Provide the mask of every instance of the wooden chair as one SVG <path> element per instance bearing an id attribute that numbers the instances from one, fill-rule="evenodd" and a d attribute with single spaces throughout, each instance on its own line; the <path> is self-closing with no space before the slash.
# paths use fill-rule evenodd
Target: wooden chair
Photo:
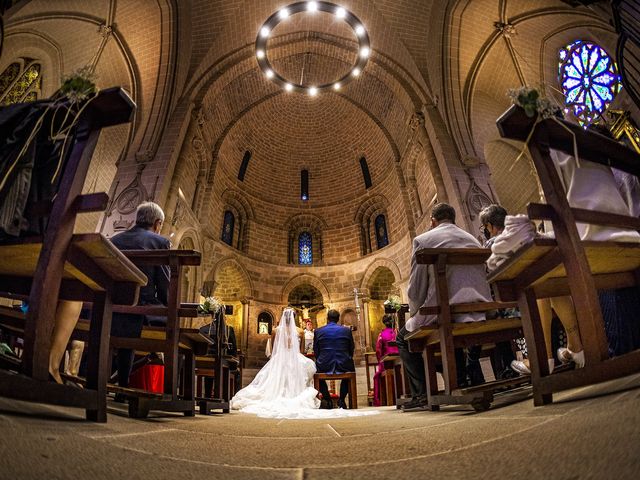
<path id="1" fill-rule="evenodd" d="M 389 354 L 384 356 L 381 360 L 384 366 L 384 369 L 381 374 L 381 405 L 391 406 L 396 404 L 399 392 L 403 391 L 403 377 L 401 372 L 402 366 L 399 355 L 393 354 Z"/>
<path id="2" fill-rule="evenodd" d="M 375 373 L 378 364 L 376 352 L 365 352 L 365 366 L 367 385 L 367 402 L 369 406 L 373 406 L 373 376 Z"/>
<path id="3" fill-rule="evenodd" d="M 63 172 L 54 199 L 28 205 L 27 214 L 32 221 L 38 217 L 48 217 L 46 229 L 42 236 L 17 238 L 0 246 L 0 295 L 28 299 L 29 308 L 26 314 L 6 308 L 0 312 L 1 321 L 11 323 L 16 332 L 24 336 L 24 350 L 20 364 L 14 367 L 21 374 L 15 374 L 0 370 L 0 395 L 18 399 L 85 408 L 87 419 L 106 422 L 106 388 L 108 372 L 108 351 L 112 303 L 132 304 L 137 301 L 139 287 L 146 284 L 146 277 L 101 234 L 73 235 L 76 214 L 99 211 L 106 209 L 108 198 L 104 193 L 81 195 L 91 158 L 102 128 L 129 122 L 135 106 L 128 95 L 119 87 L 100 91 L 79 117 L 73 140 L 66 142 L 70 147 L 64 158 Z M 92 301 L 94 306 L 88 337 L 88 371 L 86 388 L 81 390 L 48 381 L 48 367 L 51 337 L 58 299 Z M 50 113 L 44 120 L 43 131 L 49 131 L 52 118 Z M 60 113 L 55 117 L 59 120 L 66 116 Z"/>
<path id="4" fill-rule="evenodd" d="M 111 337 L 111 348 L 129 348 L 142 352 L 164 352 L 164 394 L 152 394 L 138 389 L 110 386 L 109 390 L 126 396 L 129 401 L 129 415 L 135 418 L 145 418 L 150 410 L 156 410 L 172 412 L 182 412 L 187 416 L 193 416 L 195 412 L 195 356 L 205 354 L 211 340 L 200 333 L 198 329 L 181 328 L 180 317 L 198 317 L 197 307 L 193 304 L 180 304 L 181 268 L 186 265 L 195 266 L 200 265 L 201 257 L 199 252 L 188 250 L 129 250 L 122 253 L 136 265 L 169 265 L 171 272 L 166 307 L 153 305 L 137 306 L 114 305 L 113 311 L 119 313 L 140 314 L 167 317 L 167 327 L 144 327 L 140 338 Z M 184 369 L 181 389 L 179 379 L 179 354 L 184 354 Z"/>
<path id="5" fill-rule="evenodd" d="M 521 335 L 521 322 L 519 318 L 496 319 L 469 323 L 453 323 L 452 317 L 457 314 L 477 312 L 487 312 L 516 306 L 516 302 L 482 302 L 462 304 L 451 304 L 446 274 L 447 265 L 480 265 L 485 263 L 491 252 L 487 249 L 479 248 L 437 248 L 420 250 L 416 254 L 418 264 L 434 265 L 437 306 L 420 308 L 420 313 L 424 315 L 437 315 L 437 323 L 417 329 L 406 337 L 411 351 L 424 352 L 427 387 L 428 405 L 431 410 L 438 410 L 441 404 L 469 404 L 477 411 L 489 409 L 495 390 L 521 383 L 527 379 L 521 378 L 486 383 L 479 386 L 460 388 L 457 383 L 455 349 L 503 341 L 508 341 Z M 437 364 L 436 355 L 439 351 L 441 356 L 444 384 L 444 391 L 439 393 L 437 381 Z"/>
<path id="6" fill-rule="evenodd" d="M 348 372 L 346 373 L 336 373 L 332 374 L 326 373 L 318 373 L 314 374 L 314 388 L 319 391 L 320 380 L 331 381 L 346 379 L 349 381 L 349 395 L 348 393 L 349 401 L 349 409 L 357 409 L 357 397 L 356 372 Z"/>
<path id="7" fill-rule="evenodd" d="M 532 159 L 548 204 L 530 204 L 528 208 L 529 218 L 551 220 L 556 239 L 537 238 L 520 249 L 488 276 L 500 298 L 508 301 L 517 300 L 521 312 L 531 367 L 535 406 L 550 403 L 554 392 L 613 379 L 640 371 L 640 349 L 609 360 L 606 336 L 597 293 L 598 289 L 622 288 L 637 285 L 640 278 L 640 244 L 632 243 L 581 241 L 576 226 L 576 222 L 640 230 L 640 219 L 596 211 L 570 208 L 561 182 L 548 150 L 552 148 L 573 155 L 574 135 L 581 159 L 608 165 L 635 175 L 640 175 L 640 155 L 620 144 L 599 134 L 585 131 L 577 125 L 559 120 L 543 120 L 537 124 L 528 144 Z M 571 294 L 574 303 L 579 309 L 577 317 L 580 334 L 584 347 L 586 363 L 584 368 L 549 375 L 544 340 L 535 299 Z M 534 126 L 534 120 L 528 118 L 520 108 L 513 106 L 497 121 L 502 137 L 524 141 Z"/>

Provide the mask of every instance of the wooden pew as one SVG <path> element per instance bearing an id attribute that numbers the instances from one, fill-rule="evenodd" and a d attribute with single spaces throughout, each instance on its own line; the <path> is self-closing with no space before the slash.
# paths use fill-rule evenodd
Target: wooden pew
<path id="1" fill-rule="evenodd" d="M 129 399 L 129 415 L 136 418 L 145 418 L 150 410 L 158 410 L 170 412 L 182 412 L 187 416 L 193 416 L 195 412 L 195 355 L 204 354 L 211 340 L 196 329 L 181 329 L 180 317 L 198 317 L 197 309 L 192 303 L 183 306 L 179 303 L 182 266 L 200 266 L 201 253 L 191 250 L 129 250 L 122 253 L 137 266 L 148 265 L 169 265 L 171 273 L 167 298 L 168 303 L 167 307 L 154 305 L 136 306 L 114 305 L 113 311 L 120 313 L 167 316 L 167 327 L 144 327 L 142 338 L 132 338 L 112 337 L 111 344 L 112 348 L 129 348 L 144 352 L 164 352 L 164 395 L 155 394 L 132 388 L 109 387 L 111 391 L 123 394 Z M 185 357 L 182 391 L 179 391 L 179 356 L 181 352 Z"/>
<path id="2" fill-rule="evenodd" d="M 17 237 L 0 245 L 0 295 L 28 299 L 29 310 L 19 318 L 9 315 L 8 319 L 21 321 L 24 340 L 24 350 L 18 370 L 19 374 L 0 370 L 0 395 L 18 399 L 85 408 L 87 419 L 106 422 L 106 386 L 108 371 L 108 348 L 112 303 L 132 304 L 136 302 L 140 285 L 146 285 L 146 277 L 101 234 L 73 235 L 76 214 L 104 210 L 109 198 L 103 193 L 85 195 L 81 194 L 91 158 L 102 128 L 129 122 L 135 106 L 129 96 L 120 88 L 102 90 L 88 105 L 79 118 L 63 158 L 62 173 L 54 199 L 28 204 L 27 214 L 30 221 L 47 216 L 47 225 L 42 236 Z M 54 325 L 56 306 L 59 299 L 90 301 L 95 305 L 88 340 L 88 375 L 86 388 L 82 390 L 48 381 L 48 368 L 51 336 Z M 42 132 L 50 131 L 53 117 L 50 110 L 43 122 Z M 59 122 L 66 116 L 59 112 L 54 121 Z"/>
<path id="3" fill-rule="evenodd" d="M 420 313 L 424 315 L 437 315 L 436 324 L 422 327 L 412 332 L 406 337 L 411 351 L 418 352 L 422 351 L 425 359 L 428 405 L 431 410 L 438 410 L 441 404 L 469 404 L 477 411 L 488 409 L 493 399 L 494 391 L 510 385 L 521 384 L 526 378 L 519 378 L 486 383 L 481 385 L 467 388 L 458 388 L 454 349 L 459 348 L 511 340 L 521 335 L 521 322 L 519 318 L 496 319 L 470 323 L 453 323 L 452 316 L 458 314 L 476 312 L 487 312 L 516 306 L 516 302 L 482 302 L 462 304 L 451 304 L 446 274 L 447 265 L 474 265 L 483 264 L 490 255 L 490 250 L 481 248 L 436 248 L 419 250 L 416 254 L 418 264 L 434 265 L 437 306 L 420 308 Z M 437 363 L 436 355 L 439 351 L 441 355 L 444 384 L 444 391 L 439 393 L 436 372 Z"/>
<path id="4" fill-rule="evenodd" d="M 535 406 L 550 403 L 554 392 L 613 379 L 640 371 L 640 350 L 609 359 L 604 325 L 598 299 L 597 290 L 637 285 L 640 278 L 640 244 L 632 243 L 581 241 L 576 226 L 577 222 L 640 230 L 640 219 L 601 212 L 570 208 L 557 172 L 549 153 L 550 147 L 573 155 L 574 135 L 581 161 L 587 160 L 611 166 L 635 175 L 640 175 L 640 155 L 612 140 L 596 133 L 585 131 L 577 125 L 561 120 L 543 120 L 536 125 L 528 146 L 548 205 L 532 204 L 528 207 L 529 218 L 551 220 L 556 239 L 536 239 L 521 248 L 488 276 L 500 298 L 507 301 L 518 300 L 531 366 Z M 584 368 L 549 375 L 544 341 L 535 299 L 570 294 L 578 310 L 578 325 L 585 352 L 586 364 Z M 503 138 L 525 141 L 534 125 L 534 119 L 527 118 L 522 109 L 514 106 L 505 112 L 496 123 Z"/>

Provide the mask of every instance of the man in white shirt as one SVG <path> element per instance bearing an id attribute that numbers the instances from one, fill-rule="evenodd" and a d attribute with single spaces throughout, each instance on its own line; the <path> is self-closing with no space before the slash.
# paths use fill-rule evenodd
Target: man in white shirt
<path id="1" fill-rule="evenodd" d="M 410 317 L 405 326 L 399 331 L 396 339 L 409 381 L 412 396 L 412 400 L 404 405 L 404 409 L 420 407 L 426 404 L 426 382 L 424 365 L 422 354 L 409 352 L 408 343 L 404 338 L 408 333 L 436 321 L 436 315 L 421 315 L 418 310 L 423 306 L 435 306 L 437 302 L 433 267 L 416 263 L 416 251 L 426 248 L 480 248 L 480 243 L 472 235 L 455 225 L 455 209 L 448 204 L 440 203 L 433 207 L 431 215 L 431 229 L 414 239 L 408 290 L 409 310 Z M 491 296 L 484 265 L 448 266 L 447 272 L 450 300 L 451 304 L 491 301 Z M 454 322 L 471 322 L 485 320 L 485 313 L 469 313 L 453 316 Z M 456 363 L 460 366 L 461 362 L 458 358 Z"/>

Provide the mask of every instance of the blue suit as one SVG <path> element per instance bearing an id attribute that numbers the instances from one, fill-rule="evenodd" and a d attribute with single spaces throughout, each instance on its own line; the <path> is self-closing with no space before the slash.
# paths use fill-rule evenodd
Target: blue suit
<path id="1" fill-rule="evenodd" d="M 316 357 L 316 362 L 317 372 L 322 373 L 343 373 L 355 371 L 355 367 L 353 362 L 354 344 L 353 336 L 349 327 L 339 325 L 336 323 L 329 322 L 326 326 L 316 329 L 314 333 L 314 346 L 313 350 Z"/>
<path id="2" fill-rule="evenodd" d="M 336 323 L 329 322 L 327 325 L 314 331 L 314 353 L 316 357 L 316 364 L 317 372 L 322 373 L 341 373 L 354 372 L 355 368 L 353 360 L 354 346 L 355 348 L 353 337 L 349 327 L 341 326 Z M 326 381 L 321 380 L 319 387 L 323 398 L 331 408 L 333 406 Z M 348 392 L 348 380 L 341 380 L 339 407 L 346 408 L 344 400 Z"/>

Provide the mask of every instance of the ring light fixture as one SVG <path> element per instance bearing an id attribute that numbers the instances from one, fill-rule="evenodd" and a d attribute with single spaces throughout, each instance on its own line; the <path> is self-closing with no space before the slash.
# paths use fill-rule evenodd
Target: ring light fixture
<path id="1" fill-rule="evenodd" d="M 259 29 L 255 44 L 255 53 L 258 64 L 267 78 L 277 84 L 288 92 L 306 93 L 312 97 L 323 91 L 337 91 L 347 83 L 360 75 L 368 61 L 371 51 L 369 36 L 363 24 L 354 14 L 342 7 L 326 1 L 301 1 L 282 8 L 270 16 Z M 289 81 L 279 74 L 270 63 L 267 53 L 267 43 L 272 32 L 280 23 L 293 15 L 305 12 L 312 14 L 319 11 L 328 13 L 345 22 L 352 28 L 358 40 L 358 51 L 357 60 L 348 73 L 333 82 L 317 85 L 305 85 Z"/>

